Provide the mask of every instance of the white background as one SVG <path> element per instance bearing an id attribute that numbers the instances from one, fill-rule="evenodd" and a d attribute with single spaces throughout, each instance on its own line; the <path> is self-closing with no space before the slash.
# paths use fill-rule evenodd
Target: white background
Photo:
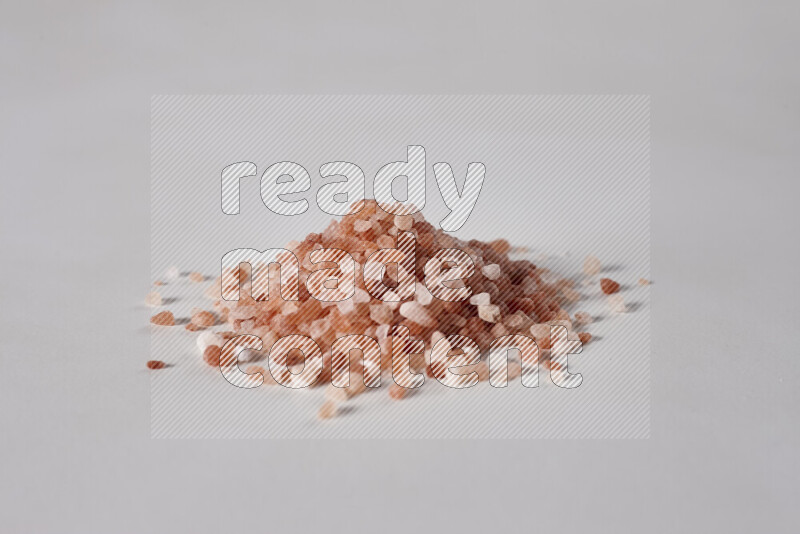
<path id="1" fill-rule="evenodd" d="M 798 11 L 797 2 L 427 2 L 378 2 L 239 4 L 141 2 L 115 6 L 91 2 L 2 3 L 0 141 L 3 166 L 0 402 L 0 529 L 5 532 L 143 532 L 447 530 L 464 531 L 557 529 L 572 532 L 794 532 L 798 470 L 796 311 L 799 75 L 796 66 Z M 151 94 L 176 93 L 627 93 L 652 95 L 652 417 L 649 441 L 164 441 L 149 440 L 149 376 L 142 364 L 147 352 L 146 311 L 136 305 L 149 287 L 149 103 Z"/>

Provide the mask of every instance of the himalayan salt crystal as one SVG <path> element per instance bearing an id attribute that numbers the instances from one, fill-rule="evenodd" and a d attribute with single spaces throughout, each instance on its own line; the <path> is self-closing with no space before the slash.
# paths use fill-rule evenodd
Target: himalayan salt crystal
<path id="1" fill-rule="evenodd" d="M 209 345 L 215 345 L 222 346 L 224 343 L 223 338 L 219 335 L 213 332 L 205 331 L 200 334 L 197 338 L 196 343 L 201 352 L 205 350 Z"/>
<path id="2" fill-rule="evenodd" d="M 413 217 L 406 215 L 396 215 L 394 219 L 394 224 L 398 229 L 402 231 L 406 231 L 411 229 L 413 225 Z"/>
<path id="3" fill-rule="evenodd" d="M 430 327 L 435 326 L 436 323 L 428 311 L 422 306 L 416 302 L 412 301 L 402 303 L 399 310 L 401 315 L 411 321 L 424 327 Z"/>
<path id="4" fill-rule="evenodd" d="M 498 338 L 507 335 L 508 331 L 505 326 L 501 323 L 496 323 L 489 332 L 494 338 Z"/>
<path id="5" fill-rule="evenodd" d="M 157 286 L 161 286 L 165 285 L 165 282 L 158 280 L 154 282 L 153 285 Z"/>
<path id="6" fill-rule="evenodd" d="M 298 311 L 299 308 L 295 302 L 291 301 L 287 301 L 282 305 L 281 312 L 284 315 L 290 315 Z"/>
<path id="7" fill-rule="evenodd" d="M 586 332 L 581 332 L 579 333 L 578 334 L 579 340 L 580 340 L 582 344 L 584 344 L 588 343 L 591 339 L 592 335 Z"/>
<path id="8" fill-rule="evenodd" d="M 583 311 L 579 311 L 574 314 L 575 323 L 584 325 L 589 324 L 593 322 L 593 317 L 588 313 Z"/>
<path id="9" fill-rule="evenodd" d="M 330 383 L 325 389 L 324 396 L 325 400 L 331 402 L 335 404 L 340 404 L 344 402 L 348 399 L 348 394 L 346 389 L 337 387 Z"/>
<path id="10" fill-rule="evenodd" d="M 212 326 L 216 323 L 216 319 L 213 313 L 203 310 L 198 310 L 192 314 L 191 322 L 199 327 L 203 328 Z"/>
<path id="11" fill-rule="evenodd" d="M 545 339 L 550 337 L 550 325 L 546 324 L 535 324 L 530 327 L 530 331 L 533 337 L 537 340 Z"/>
<path id="12" fill-rule="evenodd" d="M 470 297 L 470 304 L 477 306 L 486 306 L 491 304 L 491 299 L 489 293 L 484 292 L 484 293 L 475 294 Z"/>
<path id="13" fill-rule="evenodd" d="M 191 322 L 190 322 L 186 324 L 185 329 L 192 332 L 197 331 L 202 329 L 203 328 Z"/>
<path id="14" fill-rule="evenodd" d="M 416 302 L 424 306 L 430 305 L 433 300 L 433 296 L 424 284 L 418 282 L 416 285 Z"/>
<path id="15" fill-rule="evenodd" d="M 569 287 L 565 287 L 561 289 L 562 294 L 570 303 L 574 303 L 580 300 L 581 296 L 580 293 Z"/>
<path id="16" fill-rule="evenodd" d="M 495 323 L 499 320 L 501 315 L 500 308 L 496 305 L 478 305 L 478 314 L 481 319 L 487 322 Z"/>
<path id="17" fill-rule="evenodd" d="M 383 325 L 387 325 L 392 322 L 394 317 L 394 313 L 391 308 L 383 304 L 375 304 L 369 306 L 370 314 L 370 318 L 375 322 Z"/>
<path id="18" fill-rule="evenodd" d="M 376 243 L 380 249 L 384 249 L 393 248 L 395 245 L 395 240 L 391 237 L 387 235 L 382 235 L 376 239 Z"/>
<path id="19" fill-rule="evenodd" d="M 146 364 L 147 368 L 155 370 L 156 369 L 161 369 L 165 367 L 166 366 L 165 362 L 158 360 L 149 360 Z"/>
<path id="20" fill-rule="evenodd" d="M 368 292 L 363 289 L 356 287 L 355 292 L 353 299 L 354 303 L 367 303 L 371 302 L 372 298 Z"/>
<path id="21" fill-rule="evenodd" d="M 355 304 L 352 298 L 349 298 L 344 300 L 338 301 L 335 303 L 339 311 L 343 315 L 349 315 L 355 311 Z"/>
<path id="22" fill-rule="evenodd" d="M 350 377 L 350 385 L 346 388 L 344 388 L 344 392 L 345 390 L 348 398 L 352 398 L 366 391 L 366 386 L 364 382 L 364 378 L 362 374 L 358 373 L 353 373 Z M 369 364 L 374 364 L 374 362 L 366 362 Z"/>
<path id="23" fill-rule="evenodd" d="M 482 270 L 483 274 L 490 280 L 497 280 L 500 276 L 502 271 L 499 265 L 495 264 L 490 264 L 483 267 Z"/>
<path id="24" fill-rule="evenodd" d="M 210 366 L 214 367 L 218 367 L 220 362 L 222 351 L 220 346 L 216 345 L 208 345 L 203 352 L 203 358 L 206 363 Z"/>
<path id="25" fill-rule="evenodd" d="M 318 418 L 322 420 L 329 419 L 335 417 L 338 411 L 338 407 L 336 403 L 329 401 L 325 401 L 321 406 L 318 412 Z"/>
<path id="26" fill-rule="evenodd" d="M 620 284 L 613 280 L 606 278 L 600 279 L 600 285 L 602 292 L 608 295 L 615 293 L 620 290 Z"/>
<path id="27" fill-rule="evenodd" d="M 309 333 L 312 338 L 316 339 L 320 338 L 330 330 L 330 323 L 327 317 L 325 318 L 316 320 L 312 322 L 309 328 Z"/>
<path id="28" fill-rule="evenodd" d="M 507 240 L 503 239 L 498 239 L 489 243 L 489 246 L 498 254 L 503 255 L 509 252 L 511 248 L 510 244 Z"/>
<path id="29" fill-rule="evenodd" d="M 627 307 L 621 295 L 617 294 L 612 294 L 607 297 L 609 307 L 612 312 L 617 313 L 623 313 L 627 312 Z"/>
<path id="30" fill-rule="evenodd" d="M 389 395 L 391 399 L 396 400 L 400 400 L 404 398 L 408 395 L 409 389 L 403 387 L 396 384 L 392 384 L 389 388 Z"/>
<path id="31" fill-rule="evenodd" d="M 361 233 L 365 232 L 371 229 L 372 225 L 370 221 L 356 220 L 353 224 L 353 228 L 356 232 Z"/>
<path id="32" fill-rule="evenodd" d="M 157 307 L 162 305 L 162 297 L 160 293 L 154 291 L 147 294 L 145 298 L 145 304 L 150 307 Z"/>
<path id="33" fill-rule="evenodd" d="M 583 269 L 584 274 L 588 276 L 595 276 L 600 273 L 602 266 L 600 260 L 596 257 L 592 255 L 588 255 L 584 260 Z"/>
<path id="34" fill-rule="evenodd" d="M 169 281 L 175 281 L 180 275 L 180 270 L 175 266 L 171 266 L 166 270 L 165 274 L 165 278 Z"/>
<path id="35" fill-rule="evenodd" d="M 525 316 L 524 313 L 518 311 L 513 314 L 509 315 L 504 319 L 504 323 L 507 328 L 514 330 L 518 330 L 522 328 L 524 324 L 525 320 L 524 321 Z"/>
<path id="36" fill-rule="evenodd" d="M 388 324 L 383 324 L 376 328 L 376 335 L 379 342 L 382 342 L 388 339 L 389 333 L 391 326 Z"/>
<path id="37" fill-rule="evenodd" d="M 647 286 L 651 284 L 651 281 L 647 279 L 643 278 L 641 278 L 638 280 L 638 284 L 641 286 Z"/>
<path id="38" fill-rule="evenodd" d="M 171 311 L 163 311 L 151 317 L 150 322 L 155 325 L 166 326 L 174 326 L 175 323 L 174 316 Z"/>
<path id="39" fill-rule="evenodd" d="M 197 272 L 193 272 L 188 275 L 189 280 L 193 282 L 198 283 L 204 281 L 205 277 L 201 273 Z"/>

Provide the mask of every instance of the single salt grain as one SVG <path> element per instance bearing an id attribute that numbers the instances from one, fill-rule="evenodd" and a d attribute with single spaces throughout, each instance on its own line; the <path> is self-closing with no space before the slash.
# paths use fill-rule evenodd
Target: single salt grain
<path id="1" fill-rule="evenodd" d="M 621 295 L 617 294 L 613 294 L 607 297 L 609 306 L 612 312 L 617 313 L 623 313 L 627 312 L 627 307 Z"/>
<path id="2" fill-rule="evenodd" d="M 599 259 L 592 255 L 590 255 L 585 258 L 583 268 L 584 274 L 590 276 L 594 276 L 600 273 L 602 265 Z"/>
<path id="3" fill-rule="evenodd" d="M 191 318 L 191 322 L 200 327 L 209 327 L 215 325 L 216 319 L 213 313 L 204 310 L 200 310 L 193 313 Z"/>
<path id="4" fill-rule="evenodd" d="M 580 311 L 575 313 L 575 322 L 579 324 L 583 324 L 583 325 L 592 323 L 593 321 L 592 315 L 584 311 Z"/>
<path id="5" fill-rule="evenodd" d="M 389 324 L 392 322 L 394 315 L 393 311 L 387 306 L 381 303 L 382 304 L 375 304 L 369 306 L 370 313 L 370 317 L 375 323 L 384 324 Z"/>
<path id="6" fill-rule="evenodd" d="M 165 273 L 165 277 L 168 281 L 172 281 L 177 280 L 177 279 L 180 275 L 180 271 L 177 266 L 172 266 L 167 269 Z"/>
<path id="7" fill-rule="evenodd" d="M 174 319 L 174 315 L 169 311 L 163 311 L 151 317 L 150 322 L 155 325 L 166 326 L 173 326 L 175 323 Z"/>
<path id="8" fill-rule="evenodd" d="M 602 278 L 600 281 L 600 285 L 601 289 L 605 294 L 609 295 L 617 292 L 620 288 L 620 284 L 610 279 L 606 278 Z"/>
<path id="9" fill-rule="evenodd" d="M 408 393 L 408 389 L 403 387 L 396 384 L 392 384 L 389 388 L 389 397 L 395 400 L 400 400 L 404 398 Z"/>
<path id="10" fill-rule="evenodd" d="M 413 217 L 406 215 L 397 215 L 394 219 L 394 225 L 400 230 L 405 231 L 410 230 L 413 224 Z"/>
<path id="11" fill-rule="evenodd" d="M 435 326 L 435 322 L 433 318 L 426 309 L 426 308 L 416 302 L 412 301 L 402 303 L 399 310 L 401 315 L 411 321 L 424 327 L 430 327 Z"/>
<path id="12" fill-rule="evenodd" d="M 158 360 L 149 360 L 146 364 L 146 366 L 150 369 L 161 369 L 165 367 L 166 366 L 165 362 Z"/>
<path id="13" fill-rule="evenodd" d="M 157 307 L 162 305 L 162 297 L 160 293 L 154 291 L 147 294 L 145 298 L 145 305 L 152 307 Z"/>
<path id="14" fill-rule="evenodd" d="M 155 281 L 153 285 L 157 286 L 161 286 L 165 285 L 165 282 L 158 280 L 159 281 Z"/>
<path id="15" fill-rule="evenodd" d="M 491 299 L 489 293 L 483 293 L 475 294 L 470 297 L 470 304 L 477 306 L 486 306 L 491 304 Z"/>
<path id="16" fill-rule="evenodd" d="M 638 280 L 638 284 L 641 286 L 646 286 L 651 284 L 651 281 L 647 279 L 643 278 L 641 278 Z"/>
<path id="17" fill-rule="evenodd" d="M 348 396 L 346 389 L 337 387 L 330 383 L 325 389 L 324 398 L 328 401 L 332 402 L 336 404 L 340 404 L 346 401 Z"/>
<path id="18" fill-rule="evenodd" d="M 502 255 L 508 253 L 511 248 L 510 244 L 507 240 L 503 239 L 498 239 L 489 243 L 489 246 L 497 253 Z"/>
<path id="19" fill-rule="evenodd" d="M 483 267 L 482 272 L 487 278 L 491 280 L 495 280 L 499 278 L 501 274 L 501 269 L 499 265 L 495 264 L 490 264 Z"/>
<path id="20" fill-rule="evenodd" d="M 353 223 L 353 228 L 356 232 L 361 233 L 368 231 L 372 226 L 371 221 L 357 220 Z"/>
<path id="21" fill-rule="evenodd" d="M 500 318 L 500 308 L 496 305 L 478 305 L 478 310 L 479 318 L 487 322 L 493 323 L 497 322 Z"/>
<path id="22" fill-rule="evenodd" d="M 337 414 L 338 408 L 336 403 L 329 401 L 325 401 L 320 408 L 318 412 L 318 418 L 323 420 L 333 418 Z"/>
<path id="23" fill-rule="evenodd" d="M 584 344 L 588 343 L 591 339 L 592 335 L 586 332 L 581 332 L 577 334 L 582 344 Z"/>
<path id="24" fill-rule="evenodd" d="M 197 338 L 196 343 L 200 351 L 205 351 L 206 347 L 210 345 L 215 345 L 222 346 L 224 342 L 221 336 L 213 332 L 206 331 L 200 334 Z"/>
<path id="25" fill-rule="evenodd" d="M 213 367 L 218 367 L 220 362 L 221 354 L 222 354 L 221 347 L 217 345 L 208 345 L 204 350 L 203 357 L 205 362 L 209 365 Z"/>
<path id="26" fill-rule="evenodd" d="M 193 272 L 188 275 L 189 280 L 196 283 L 202 282 L 204 280 L 204 276 L 200 273 L 196 272 Z"/>

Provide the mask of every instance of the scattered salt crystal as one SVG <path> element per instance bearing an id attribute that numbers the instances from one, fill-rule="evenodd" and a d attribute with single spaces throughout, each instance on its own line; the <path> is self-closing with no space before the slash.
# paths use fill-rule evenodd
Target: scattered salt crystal
<path id="1" fill-rule="evenodd" d="M 417 324 L 419 324 L 425 327 L 433 326 L 435 322 L 432 317 L 425 308 L 416 302 L 411 301 L 402 303 L 399 311 L 402 316 Z"/>
<path id="2" fill-rule="evenodd" d="M 600 260 L 596 257 L 592 255 L 588 255 L 584 261 L 583 269 L 583 273 L 589 276 L 594 276 L 600 273 L 602 266 Z"/>
<path id="3" fill-rule="evenodd" d="M 483 267 L 482 272 L 487 278 L 491 280 L 495 280 L 499 278 L 501 274 L 501 269 L 499 265 L 495 264 L 490 264 Z"/>
<path id="4" fill-rule="evenodd" d="M 354 231 L 361 233 L 365 232 L 372 228 L 372 225 L 370 221 L 356 220 L 353 225 Z"/>
<path id="5" fill-rule="evenodd" d="M 320 408 L 318 414 L 319 419 L 328 419 L 332 418 L 336 415 L 337 411 L 337 404 L 330 401 L 325 401 Z"/>
<path id="6" fill-rule="evenodd" d="M 430 304 L 433 300 L 433 296 L 427 288 L 424 283 L 416 283 L 416 300 L 420 305 L 426 306 Z"/>
<path id="7" fill-rule="evenodd" d="M 491 299 L 489 293 L 482 293 L 476 294 L 470 297 L 470 304 L 478 306 L 486 306 L 491 304 Z"/>
<path id="8" fill-rule="evenodd" d="M 646 286 L 651 284 L 651 281 L 647 279 L 643 278 L 641 278 L 638 280 L 638 284 L 641 286 Z"/>
<path id="9" fill-rule="evenodd" d="M 205 351 L 208 346 L 213 345 L 222 346 L 224 342 L 221 336 L 213 332 L 207 331 L 203 331 L 197 338 L 196 343 L 201 352 Z"/>
<path id="10" fill-rule="evenodd" d="M 152 292 L 147 294 L 145 298 L 145 304 L 151 307 L 157 307 L 162 305 L 162 298 L 159 292 Z"/>
<path id="11" fill-rule="evenodd" d="M 390 307 L 389 307 L 384 304 L 375 304 L 369 306 L 370 312 L 370 318 L 375 322 L 381 324 L 388 324 L 392 322 L 394 314 Z"/>
<path id="12" fill-rule="evenodd" d="M 165 273 L 165 277 L 168 281 L 172 281 L 177 280 L 180 275 L 180 271 L 177 266 L 172 266 L 167 269 Z"/>
<path id="13" fill-rule="evenodd" d="M 577 311 L 574 316 L 576 323 L 584 325 L 592 323 L 593 321 L 591 314 L 583 311 Z"/>
<path id="14" fill-rule="evenodd" d="M 397 215 L 394 219 L 394 225 L 400 230 L 405 231 L 410 230 L 413 225 L 413 217 L 406 215 Z"/>
<path id="15" fill-rule="evenodd" d="M 326 400 L 334 403 L 335 404 L 341 404 L 347 400 L 348 396 L 346 389 L 337 387 L 332 384 L 330 384 L 325 388 L 324 397 Z"/>
<path id="16" fill-rule="evenodd" d="M 497 322 L 500 318 L 500 308 L 496 305 L 478 305 L 478 314 L 481 319 L 487 322 L 493 323 Z"/>
<path id="17" fill-rule="evenodd" d="M 621 295 L 619 294 L 612 294 L 607 297 L 609 306 L 612 312 L 617 313 L 623 313 L 627 312 L 627 307 Z"/>

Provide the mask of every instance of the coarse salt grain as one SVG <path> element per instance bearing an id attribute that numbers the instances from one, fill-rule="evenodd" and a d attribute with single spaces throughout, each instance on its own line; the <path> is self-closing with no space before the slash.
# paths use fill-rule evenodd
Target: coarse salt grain
<path id="1" fill-rule="evenodd" d="M 166 270 L 165 274 L 165 278 L 169 281 L 173 281 L 177 280 L 180 275 L 180 270 L 175 266 L 171 266 Z"/>
<path id="2" fill-rule="evenodd" d="M 483 320 L 487 322 L 493 323 L 497 322 L 500 318 L 500 311 L 498 305 L 478 305 L 478 311 L 479 317 Z"/>
<path id="3" fill-rule="evenodd" d="M 584 260 L 583 269 L 584 274 L 588 276 L 594 276 L 600 273 L 602 266 L 600 260 L 596 257 L 592 255 L 588 255 Z"/>
<path id="4" fill-rule="evenodd" d="M 470 297 L 469 303 L 476 306 L 486 306 L 491 304 L 491 298 L 489 293 L 483 293 L 475 294 Z"/>
<path id="5" fill-rule="evenodd" d="M 627 307 L 621 295 L 617 294 L 612 294 L 607 297 L 609 307 L 612 312 L 617 313 L 623 313 L 627 312 Z"/>
<path id="6" fill-rule="evenodd" d="M 483 267 L 482 270 L 483 274 L 490 280 L 497 280 L 500 276 L 502 271 L 499 265 L 495 264 L 490 264 Z"/>
<path id="7" fill-rule="evenodd" d="M 166 326 L 174 326 L 175 323 L 174 316 L 171 311 L 163 311 L 151 317 L 150 322 L 155 325 Z"/>
<path id="8" fill-rule="evenodd" d="M 620 288 L 620 284 L 613 280 L 606 278 L 600 279 L 600 286 L 603 293 L 608 294 L 612 294 L 617 292 Z"/>
<path id="9" fill-rule="evenodd" d="M 150 307 L 157 307 L 162 305 L 162 297 L 160 293 L 154 291 L 147 294 L 145 298 L 145 304 Z"/>
<path id="10" fill-rule="evenodd" d="M 216 323 L 216 319 L 213 313 L 203 310 L 198 310 L 192 314 L 191 318 L 191 322 L 198 326 L 203 328 L 212 326 Z"/>

